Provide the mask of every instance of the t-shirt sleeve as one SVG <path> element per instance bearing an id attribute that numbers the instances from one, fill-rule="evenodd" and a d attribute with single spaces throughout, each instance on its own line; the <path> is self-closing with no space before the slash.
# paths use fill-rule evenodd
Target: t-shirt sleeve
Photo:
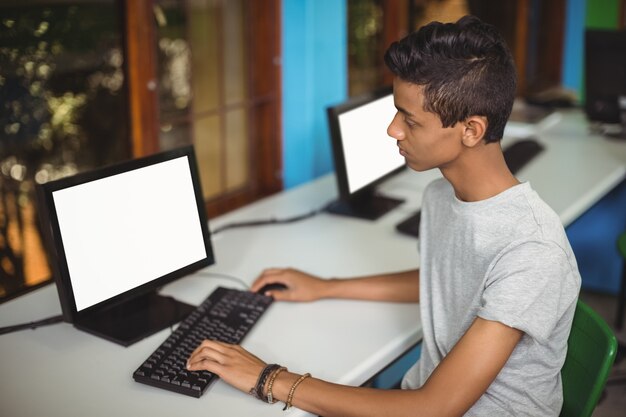
<path id="1" fill-rule="evenodd" d="M 517 245 L 505 251 L 497 260 L 489 272 L 478 312 L 478 316 L 487 320 L 497 321 L 514 328 L 521 330 L 543 344 L 553 331 L 558 321 L 578 295 L 576 275 L 566 253 L 554 242 L 531 241 Z"/>

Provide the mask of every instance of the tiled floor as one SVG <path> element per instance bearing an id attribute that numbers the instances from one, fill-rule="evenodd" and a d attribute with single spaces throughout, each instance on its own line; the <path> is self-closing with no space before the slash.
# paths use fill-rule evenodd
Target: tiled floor
<path id="1" fill-rule="evenodd" d="M 613 371 L 609 378 L 604 397 L 594 411 L 593 417 L 626 417 L 626 357 L 614 366 Z M 615 296 L 587 292 L 583 291 L 580 298 L 596 311 L 614 328 L 615 316 L 616 300 Z M 626 324 L 619 332 L 614 329 L 618 340 L 622 342 L 625 350 L 626 348 Z"/>

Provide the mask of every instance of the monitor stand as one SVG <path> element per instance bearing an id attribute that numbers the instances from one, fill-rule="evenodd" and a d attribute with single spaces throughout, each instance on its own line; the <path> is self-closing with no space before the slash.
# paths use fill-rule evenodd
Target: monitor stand
<path id="1" fill-rule="evenodd" d="M 159 295 L 155 292 L 149 293 L 103 310 L 99 310 L 74 321 L 75 327 L 124 346 L 128 346 L 140 340 L 180 321 L 193 311 L 197 307 L 178 301 L 171 297 Z"/>
<path id="2" fill-rule="evenodd" d="M 355 196 L 351 197 L 349 201 L 339 199 L 333 202 L 327 207 L 327 211 L 331 213 L 368 220 L 375 220 L 404 202 L 403 200 L 372 194 L 364 194 L 366 195 Z"/>

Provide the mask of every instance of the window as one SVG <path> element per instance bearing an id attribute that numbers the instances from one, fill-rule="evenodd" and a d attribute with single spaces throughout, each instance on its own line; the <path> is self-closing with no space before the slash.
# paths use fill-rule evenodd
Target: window
<path id="1" fill-rule="evenodd" d="M 44 182 L 129 157 L 127 96 L 119 9 L 115 1 L 70 1 L 59 3 L 33 0 L 22 6 L 0 5 L 0 173 L 0 300 L 6 299 L 49 281 L 50 273 L 42 242 L 36 209 L 35 184 Z"/>
<path id="2" fill-rule="evenodd" d="M 498 28 L 508 44 L 514 57 L 518 74 L 518 94 L 522 96 L 535 93 L 560 84 L 565 12 L 565 0 L 555 0 L 546 2 L 526 0 L 498 1 L 487 0 L 348 0 L 349 95 L 354 96 L 392 83 L 392 76 L 384 66 L 383 55 L 389 45 L 414 30 L 431 21 L 452 22 L 467 14 L 473 14 Z"/>
<path id="3" fill-rule="evenodd" d="M 137 82 L 141 86 L 155 80 L 159 106 L 154 118 L 159 130 L 153 137 L 145 136 L 142 147 L 146 149 L 166 149 L 183 144 L 194 143 L 200 169 L 200 175 L 209 215 L 215 215 L 281 189 L 282 185 L 280 178 L 281 158 L 279 118 L 280 101 L 279 88 L 279 1 L 211 0 L 156 0 L 151 9 L 143 13 L 144 24 L 138 19 L 136 25 L 152 24 L 155 49 L 154 72 L 143 75 Z M 144 7 L 128 4 L 129 8 Z"/>
<path id="4" fill-rule="evenodd" d="M 50 273 L 41 238 L 35 204 L 35 184 L 132 157 L 136 157 L 190 143 L 195 145 L 209 217 L 219 214 L 281 189 L 280 84 L 280 38 L 279 0 L 71 0 L 60 2 L 30 0 L 19 6 L 0 5 L 0 192 L 0 302 L 50 281 Z"/>

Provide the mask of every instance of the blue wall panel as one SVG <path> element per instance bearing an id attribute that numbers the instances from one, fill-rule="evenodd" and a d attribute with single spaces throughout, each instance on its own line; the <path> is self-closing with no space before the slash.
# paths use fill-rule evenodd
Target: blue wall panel
<path id="1" fill-rule="evenodd" d="M 331 149 L 325 110 L 327 106 L 341 102 L 347 98 L 347 8 L 345 0 L 283 0 L 282 70 L 283 129 L 283 181 L 286 189 L 308 181 L 333 170 Z"/>
<path id="2" fill-rule="evenodd" d="M 582 99 L 583 68 L 584 36 L 584 32 L 586 9 L 586 0 L 568 0 L 566 7 L 566 16 L 564 40 L 564 47 L 562 65 L 562 86 L 577 92 L 580 100 Z"/>

